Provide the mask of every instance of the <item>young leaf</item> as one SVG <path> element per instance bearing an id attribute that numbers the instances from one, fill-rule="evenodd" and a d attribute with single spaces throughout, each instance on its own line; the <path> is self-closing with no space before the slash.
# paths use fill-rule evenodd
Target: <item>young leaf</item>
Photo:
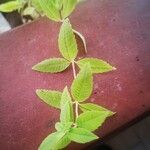
<path id="1" fill-rule="evenodd" d="M 58 121 L 55 125 L 55 129 L 58 131 L 62 131 L 63 129 L 63 124 L 59 122 Z"/>
<path id="2" fill-rule="evenodd" d="M 32 67 L 34 68 L 31 69 L 41 72 L 52 73 L 56 73 L 64 71 L 70 64 L 70 62 L 62 58 L 49 58 L 51 59 L 47 59 L 39 63 Z"/>
<path id="3" fill-rule="evenodd" d="M 68 138 L 73 141 L 79 143 L 86 143 L 92 141 L 99 138 L 97 137 L 99 136 L 97 136 L 91 132 L 83 128 L 72 128 L 68 134 Z"/>
<path id="4" fill-rule="evenodd" d="M 61 98 L 62 93 L 58 91 L 54 91 L 41 89 L 37 89 L 36 92 L 36 93 L 41 100 L 42 100 L 49 105 L 57 108 L 60 108 L 60 104 Z"/>
<path id="5" fill-rule="evenodd" d="M 115 114 L 115 112 L 113 112 L 101 106 L 91 103 L 86 103 L 84 104 L 80 104 L 80 108 L 83 112 L 88 111 L 104 111 L 108 112 L 108 116 L 111 116 Z"/>
<path id="6" fill-rule="evenodd" d="M 59 11 L 56 6 L 53 0 L 39 0 L 39 3 L 42 9 L 42 10 L 48 18 L 53 20 L 56 21 L 60 21 L 61 19 Z"/>
<path id="7" fill-rule="evenodd" d="M 65 19 L 61 27 L 58 40 L 59 48 L 60 52 L 64 58 L 65 58 L 70 61 L 74 60 L 76 58 L 78 50 L 77 47 L 76 39 L 75 38 L 75 34 L 74 36 L 73 31 L 70 23 L 68 19 Z"/>
<path id="8" fill-rule="evenodd" d="M 62 0 L 63 2 L 63 8 L 61 13 L 63 18 L 64 18 L 68 17 L 75 8 L 76 4 L 77 4 L 77 0 Z"/>
<path id="9" fill-rule="evenodd" d="M 39 147 L 39 150 L 48 150 L 61 149 L 65 147 L 71 142 L 68 138 L 66 134 L 65 136 L 65 133 L 61 132 L 56 132 L 54 133 L 53 133 L 47 136 L 43 141 Z"/>
<path id="10" fill-rule="evenodd" d="M 33 7 L 28 7 L 24 9 L 23 14 L 24 15 L 28 15 L 32 16 L 35 12 L 35 8 Z"/>
<path id="11" fill-rule="evenodd" d="M 9 1 L 11 2 L 7 2 L 5 3 L 0 5 L 0 11 L 3 12 L 11 12 L 16 10 L 20 8 L 21 6 L 21 4 L 17 1 Z"/>
<path id="12" fill-rule="evenodd" d="M 81 69 L 85 64 L 89 63 L 91 65 L 92 73 L 103 73 L 111 71 L 116 69 L 116 68 L 111 66 L 111 65 L 104 61 L 100 59 L 94 58 L 86 58 L 79 60 L 77 63 L 77 64 Z"/>
<path id="13" fill-rule="evenodd" d="M 73 29 L 74 35 L 75 33 L 78 37 L 79 36 L 83 43 L 84 47 L 85 54 L 86 52 L 87 54 L 87 50 L 86 41 L 83 35 L 79 32 Z"/>
<path id="14" fill-rule="evenodd" d="M 67 132 L 64 137 L 60 140 L 59 141 L 54 147 L 54 148 L 51 149 L 53 150 L 59 150 L 64 148 L 71 143 L 71 141 L 68 137 L 68 136 Z"/>
<path id="15" fill-rule="evenodd" d="M 101 111 L 89 111 L 85 112 L 80 115 L 79 116 L 77 119 L 77 126 L 81 128 L 84 128 L 88 130 L 92 131 L 96 130 L 99 126 L 101 126 L 104 121 L 105 121 L 108 116 L 108 112 L 104 111 L 100 112 Z"/>
<path id="16" fill-rule="evenodd" d="M 71 86 L 71 92 L 74 99 L 79 102 L 82 102 L 86 100 L 91 95 L 93 87 L 93 79 L 90 66 L 89 64 L 86 64 L 80 71 L 77 76 L 76 79 L 75 78 Z"/>
<path id="17" fill-rule="evenodd" d="M 59 122 L 58 121 L 55 125 L 55 129 L 58 131 L 61 131 L 66 133 L 70 130 L 73 123 L 74 122 L 68 122 L 64 124 L 63 124 Z"/>
<path id="18" fill-rule="evenodd" d="M 73 114 L 73 109 L 70 95 L 68 91 L 68 89 L 69 88 L 65 87 L 62 94 L 61 99 L 61 110 L 60 119 L 61 123 L 65 123 L 64 124 L 69 122 L 73 122 L 74 121 Z"/>

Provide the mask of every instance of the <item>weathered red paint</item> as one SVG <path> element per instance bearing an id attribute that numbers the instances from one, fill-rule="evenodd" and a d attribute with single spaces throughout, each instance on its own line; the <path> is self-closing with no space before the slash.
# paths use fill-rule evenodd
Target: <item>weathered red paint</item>
<path id="1" fill-rule="evenodd" d="M 117 114 L 112 118 L 108 120 L 101 130 L 97 130 L 96 133 L 101 137 L 103 137 L 111 132 L 136 118 L 146 112 L 150 110 L 150 82 L 149 78 L 150 74 L 150 56 L 149 52 L 150 46 L 150 37 L 149 39 L 150 32 L 149 28 L 150 22 L 150 5 L 149 0 L 115 0 L 111 1 L 107 0 L 103 1 L 97 0 L 90 0 L 78 6 L 71 19 L 74 28 L 82 33 L 86 38 L 88 50 L 88 56 L 101 58 L 106 60 L 117 68 L 117 70 L 110 73 L 98 75 L 94 75 L 94 89 L 93 94 L 89 100 L 95 103 L 99 104 L 117 112 Z M 54 124 L 58 119 L 59 111 L 55 110 L 39 100 L 34 91 L 38 88 L 61 90 L 67 85 L 71 84 L 73 77 L 71 68 L 62 73 L 56 74 L 44 74 L 35 72 L 31 70 L 31 67 L 42 60 L 51 57 L 60 57 L 57 45 L 57 40 L 60 24 L 52 22 L 44 18 L 35 22 L 18 28 L 4 34 L 0 35 L 0 120 L 0 150 L 36 150 L 41 141 L 50 133 L 54 130 Z M 68 148 L 72 150 L 77 149 L 82 149 L 85 145 L 74 144 Z"/>

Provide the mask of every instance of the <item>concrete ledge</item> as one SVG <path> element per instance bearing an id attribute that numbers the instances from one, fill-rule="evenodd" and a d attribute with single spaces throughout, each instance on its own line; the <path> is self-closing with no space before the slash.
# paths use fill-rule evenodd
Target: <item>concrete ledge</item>
<path id="1" fill-rule="evenodd" d="M 86 38 L 88 50 L 88 56 L 101 58 L 106 60 L 116 67 L 116 71 L 107 74 L 97 75 L 94 76 L 94 80 L 95 84 L 93 94 L 89 100 L 95 103 L 99 104 L 117 112 L 117 115 L 109 119 L 101 129 L 96 131 L 97 136 L 104 137 L 114 131 L 126 124 L 127 124 L 150 110 L 150 82 L 149 78 L 150 74 L 150 57 L 149 53 L 150 45 L 150 32 L 149 27 L 150 19 L 149 15 L 150 11 L 149 6 L 149 0 L 144 0 L 140 1 L 134 0 L 131 1 L 127 0 L 115 0 L 111 1 L 107 0 L 103 1 L 95 0 L 90 0 L 85 3 L 80 4 L 70 19 L 74 28 L 82 33 Z M 55 121 L 59 120 L 58 115 L 58 111 L 52 108 L 48 107 L 45 103 L 41 102 L 35 94 L 35 89 L 40 88 L 62 90 L 65 85 L 70 85 L 73 79 L 71 69 L 59 74 L 44 74 L 35 72 L 31 70 L 31 67 L 41 60 L 51 57 L 59 57 L 57 42 L 60 24 L 52 22 L 45 18 L 41 19 L 32 23 L 4 33 L 0 35 L 0 92 L 0 149 L 9 150 L 37 150 L 38 146 L 45 137 L 54 130 L 54 125 Z M 88 146 L 74 143 L 67 148 L 73 150 L 80 150 Z"/>

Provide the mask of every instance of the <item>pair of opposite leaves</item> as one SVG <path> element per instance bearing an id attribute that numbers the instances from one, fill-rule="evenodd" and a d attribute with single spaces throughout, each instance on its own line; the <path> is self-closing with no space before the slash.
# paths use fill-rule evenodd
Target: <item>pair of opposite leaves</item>
<path id="1" fill-rule="evenodd" d="M 47 59 L 35 65 L 32 69 L 37 71 L 50 73 L 54 73 L 61 72 L 68 68 L 70 64 L 75 62 L 79 67 L 80 68 L 82 68 L 85 64 L 89 63 L 91 67 L 92 71 L 92 73 L 101 73 L 108 72 L 116 69 L 113 67 L 105 61 L 95 58 L 84 58 L 77 61 L 75 60 L 77 56 L 78 52 L 77 44 L 73 30 L 70 23 L 68 19 L 65 19 L 63 22 L 62 26 L 61 26 L 58 40 L 59 50 L 63 57 L 64 58 L 53 58 Z"/>
<path id="2" fill-rule="evenodd" d="M 106 109 L 106 108 L 90 103 L 80 103 L 86 100 L 91 95 L 93 84 L 92 76 L 92 72 L 89 64 L 86 64 L 80 71 L 77 76 L 74 80 L 71 86 L 71 93 L 73 98 L 75 102 L 78 102 L 79 107 L 83 113 L 82 113 L 75 119 L 74 120 L 73 109 L 73 103 L 67 87 L 66 86 L 62 93 L 57 91 L 43 90 L 37 90 L 36 92 L 37 94 L 43 101 L 52 106 L 61 109 L 60 120 L 60 122 L 55 123 L 56 132 L 49 135 L 44 139 L 39 148 L 41 150 L 54 150 L 61 149 L 65 147 L 72 141 L 79 143 L 86 143 L 94 140 L 98 138 L 95 134 L 91 132 L 95 130 L 102 125 L 102 124 L 106 119 L 108 117 L 113 115 L 114 113 L 111 111 Z"/>

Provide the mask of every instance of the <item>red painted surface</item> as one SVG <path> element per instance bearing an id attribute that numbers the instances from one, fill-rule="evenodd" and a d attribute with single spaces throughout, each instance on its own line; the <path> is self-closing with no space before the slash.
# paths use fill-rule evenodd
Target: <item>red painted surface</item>
<path id="1" fill-rule="evenodd" d="M 94 89 L 93 94 L 89 100 L 95 103 L 100 104 L 117 112 L 116 116 L 108 120 L 101 130 L 97 130 L 96 133 L 101 137 L 103 137 L 116 129 L 129 122 L 146 112 L 150 110 L 150 82 L 149 78 L 150 74 L 150 44 L 150 32 L 149 28 L 150 24 L 150 4 L 149 0 L 115 0 L 111 1 L 107 0 L 103 1 L 97 0 L 89 0 L 79 6 L 78 6 L 71 19 L 74 28 L 82 33 L 86 38 L 88 50 L 88 56 L 101 58 L 106 60 L 116 67 L 118 69 L 113 72 L 94 76 Z M 69 69 L 63 73 L 55 74 L 44 74 L 35 72 L 31 70 L 31 67 L 42 60 L 51 57 L 58 57 L 59 55 L 57 44 L 57 38 L 59 31 L 60 24 L 48 21 L 49 20 L 44 18 L 35 22 L 18 28 L 14 30 L 1 35 L 0 36 L 0 150 L 36 150 L 41 141 L 50 133 L 54 130 L 54 124 L 56 120 L 59 120 L 58 115 L 58 111 L 41 102 L 35 94 L 35 89 L 40 88 L 62 90 L 65 85 L 69 85 L 73 79 L 71 69 Z M 85 145 L 74 144 L 68 148 L 72 150 L 77 149 L 82 149 Z"/>

